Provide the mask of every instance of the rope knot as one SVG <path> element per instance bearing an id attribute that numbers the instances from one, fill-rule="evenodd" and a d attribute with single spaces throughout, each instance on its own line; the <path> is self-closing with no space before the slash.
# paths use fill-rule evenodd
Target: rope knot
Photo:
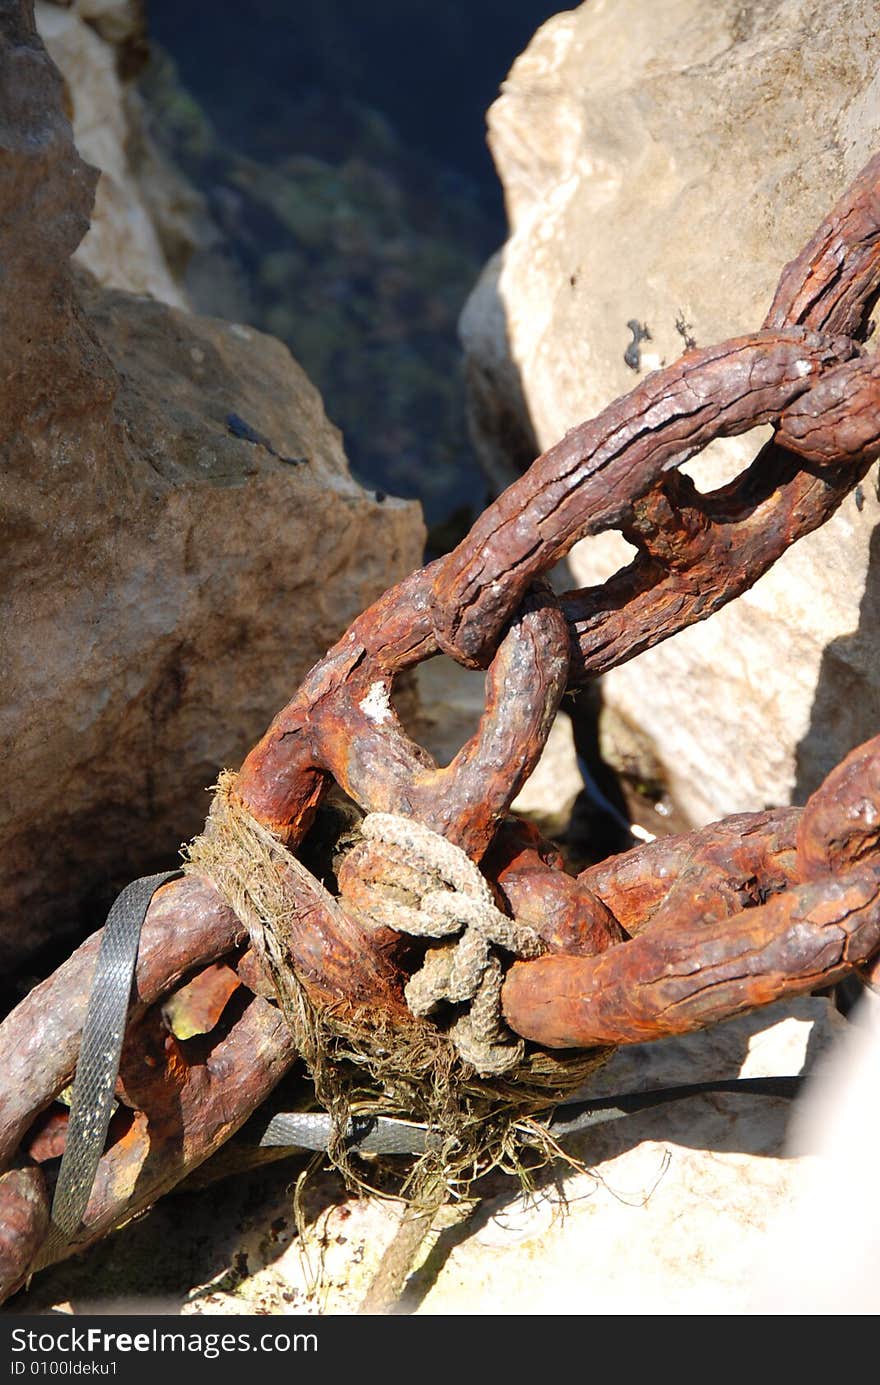
<path id="1" fill-rule="evenodd" d="M 339 876 L 345 896 L 373 923 L 415 937 L 439 940 L 437 946 L 428 948 L 421 968 L 413 974 L 404 990 L 411 1013 L 421 1017 L 433 1013 L 443 1002 L 468 1008 L 454 1019 L 448 1034 L 458 1054 L 482 1076 L 498 1075 L 521 1063 L 525 1046 L 505 1027 L 501 1015 L 501 992 L 504 970 L 500 952 L 523 958 L 537 957 L 544 949 L 537 932 L 508 918 L 497 907 L 487 881 L 462 849 L 415 820 L 388 813 L 371 813 L 360 824 L 364 843 L 354 851 Z"/>

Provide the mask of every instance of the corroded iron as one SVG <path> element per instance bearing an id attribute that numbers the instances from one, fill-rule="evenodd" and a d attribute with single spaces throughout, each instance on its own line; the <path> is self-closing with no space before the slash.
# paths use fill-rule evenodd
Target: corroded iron
<path id="1" fill-rule="evenodd" d="M 822 369 L 803 341 L 799 358 L 790 339 L 768 335 L 755 355 L 756 337 L 684 354 L 680 361 L 648 377 L 635 391 L 610 405 L 596 420 L 572 430 L 486 511 L 434 578 L 433 599 L 440 645 L 464 663 L 480 664 L 530 572 L 543 570 L 542 554 L 563 555 L 579 537 L 617 526 L 640 552 L 631 564 L 598 587 L 567 593 L 561 599 L 571 632 L 571 681 L 580 684 L 707 617 L 754 584 L 791 544 L 826 521 L 880 453 L 880 381 L 875 360 L 861 355 L 844 367 Z M 798 328 L 854 341 L 865 331 L 867 314 L 880 282 L 880 155 L 874 155 L 799 255 L 784 269 L 763 331 L 783 334 Z M 687 478 L 670 472 L 716 436 L 743 431 L 763 418 L 774 423 L 775 435 L 741 476 L 712 494 L 701 495 Z M 826 349 L 847 355 L 846 341 L 826 340 Z M 799 383 L 786 375 L 790 367 L 804 371 Z"/>
<path id="2" fill-rule="evenodd" d="M 689 351 L 551 448 L 483 514 L 458 549 L 395 586 L 359 618 L 316 667 L 247 758 L 230 793 L 241 811 L 277 845 L 276 881 L 286 903 L 285 959 L 306 991 L 336 1005 L 404 1022 L 403 990 L 412 967 L 406 944 L 390 928 L 366 926 L 360 910 L 382 868 L 381 853 L 362 849 L 339 874 L 341 894 L 335 899 L 294 860 L 326 792 L 335 782 L 366 812 L 391 812 L 417 819 L 479 861 L 500 907 L 543 939 L 544 956 L 512 964 L 502 987 L 503 1014 L 514 1033 L 543 1047 L 597 1048 L 691 1030 L 778 998 L 829 984 L 854 969 L 873 977 L 880 944 L 880 737 L 853 752 L 803 808 L 748 814 L 629 851 L 571 878 L 552 844 L 506 815 L 515 794 L 536 763 L 563 693 L 709 615 L 751 585 L 795 540 L 826 520 L 880 452 L 880 366 L 859 347 L 871 298 L 880 283 L 880 155 L 869 164 L 783 275 L 762 330 L 715 347 Z M 298 1057 L 259 950 L 247 947 L 246 928 L 208 878 L 191 874 L 160 889 L 147 914 L 117 1095 L 119 1105 L 78 1241 L 59 1255 L 89 1244 L 169 1189 L 234 1133 Z M 64 1115 L 53 1103 L 71 1078 L 100 935 L 94 936 L 0 1025 L 0 1287 L 6 1295 L 23 1282 L 38 1253 L 48 1216 L 47 1172 L 64 1139 Z M 488 667 L 486 709 L 478 731 L 448 766 L 440 767 L 404 733 L 393 705 L 394 677 L 442 650 L 468 666 Z M 618 527 L 640 550 L 630 566 L 597 588 L 556 598 L 541 576 L 578 538 Z M 740 478 L 705 496 L 675 469 L 713 439 L 758 425 L 772 423 L 775 436 Z M 190 1036 L 173 1033 L 175 1010 Z"/>

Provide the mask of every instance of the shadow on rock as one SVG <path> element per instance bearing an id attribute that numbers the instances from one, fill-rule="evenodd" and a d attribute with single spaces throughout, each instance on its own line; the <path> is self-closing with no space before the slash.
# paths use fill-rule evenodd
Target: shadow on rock
<path id="1" fill-rule="evenodd" d="M 796 779 L 793 802 L 803 803 L 848 752 L 880 729 L 880 684 L 870 681 L 866 674 L 870 667 L 869 651 L 876 648 L 880 632 L 880 529 L 879 525 L 872 533 L 864 594 L 860 605 L 858 625 L 854 631 L 831 642 L 822 655 L 808 730 L 798 744 L 796 752 Z"/>

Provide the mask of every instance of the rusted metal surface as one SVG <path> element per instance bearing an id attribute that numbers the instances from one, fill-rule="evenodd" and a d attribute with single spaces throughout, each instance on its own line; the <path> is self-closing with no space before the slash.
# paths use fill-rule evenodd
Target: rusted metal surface
<path id="1" fill-rule="evenodd" d="M 856 346 L 849 338 L 830 339 L 796 328 L 736 339 L 719 346 L 690 351 L 665 369 L 652 373 L 629 394 L 609 405 L 596 419 L 571 430 L 483 513 L 466 539 L 445 561 L 434 582 L 436 630 L 441 647 L 461 662 L 479 667 L 530 580 L 566 554 L 577 540 L 610 528 L 628 528 L 635 503 L 662 482 L 667 471 L 687 461 L 716 437 L 736 435 L 756 425 L 778 421 L 786 408 L 819 381 L 823 369 L 852 357 Z"/>
<path id="2" fill-rule="evenodd" d="M 112 1120 L 107 1150 L 100 1162 L 81 1231 L 74 1243 L 55 1252 L 55 1260 L 80 1251 L 167 1192 L 229 1139 L 270 1093 L 296 1057 L 292 1036 L 274 1004 L 253 995 L 226 1031 L 202 1043 L 180 1044 L 165 1026 L 158 1006 L 152 1008 L 129 1028 L 117 1090 L 120 1106 Z M 0 1294 L 7 1295 L 22 1284 L 48 1221 L 50 1190 L 37 1166 L 0 1180 Z"/>
<path id="3" fill-rule="evenodd" d="M 66 1253 L 78 1250 L 157 1198 L 222 1144 L 268 1094 L 296 1057 L 289 1032 L 272 1004 L 253 995 L 226 1028 L 206 1041 L 182 1045 L 168 1032 L 158 1004 L 185 977 L 244 941 L 246 931 L 209 882 L 189 877 L 167 884 L 154 895 L 142 936 L 127 1033 L 125 1062 L 116 1093 L 121 1105 L 111 1125 L 110 1139 L 86 1214 L 83 1235 Z M 33 1163 L 0 1177 L 0 1297 L 13 1292 L 25 1278 L 47 1226 L 51 1189 L 38 1165 L 62 1153 L 67 1116 L 62 1108 L 47 1109 L 72 1078 L 101 933 L 90 938 L 44 983 L 34 989 L 0 1026 L 0 1045 L 4 1054 L 4 1075 L 0 1087 L 0 1161 L 7 1165 L 23 1142 Z M 159 1027 L 165 1048 L 140 1041 Z"/>
<path id="4" fill-rule="evenodd" d="M 856 336 L 863 326 L 866 306 L 880 285 L 880 261 L 877 254 L 877 236 L 880 223 L 880 154 L 875 154 L 840 199 L 797 257 L 784 267 L 765 325 L 770 329 L 789 325 L 803 325 Z"/>
<path id="5" fill-rule="evenodd" d="M 242 984 L 234 969 L 226 963 L 219 962 L 210 965 L 190 981 L 176 990 L 162 1006 L 162 1013 L 171 1032 L 177 1039 L 183 1040 L 211 1032 L 219 1023 L 230 1000 Z"/>
<path id="6" fill-rule="evenodd" d="M 69 1082 L 74 1068 L 101 935 L 100 931 L 87 940 L 49 979 L 33 989 L 0 1026 L 0 1050 L 3 1054 L 3 1077 L 0 1086 L 0 1163 L 11 1158 L 29 1124 Z M 245 938 L 245 930 L 209 883 L 190 878 L 167 883 L 154 895 L 141 941 L 130 1019 L 134 1020 L 178 982 L 185 974 L 226 953 Z"/>
<path id="7" fill-rule="evenodd" d="M 604 454 L 577 459 L 585 424 L 543 456 L 517 484 L 522 503 L 533 503 L 529 541 L 502 548 L 509 531 L 510 490 L 486 511 L 434 581 L 441 646 L 464 662 L 479 663 L 522 571 L 512 561 L 528 550 L 528 564 L 546 542 L 557 543 L 559 531 L 545 536 L 542 507 L 559 504 L 560 470 L 580 465 L 598 492 L 596 507 L 566 539 L 558 557 L 583 535 L 618 526 L 640 551 L 633 563 L 599 587 L 564 594 L 562 604 L 572 633 L 572 682 L 580 683 L 619 664 L 717 610 L 752 585 L 793 542 L 825 522 L 878 455 L 878 381 L 876 364 L 861 356 L 848 367 L 824 372 L 773 418 L 777 433 L 742 476 L 710 495 L 700 495 L 686 477 L 659 474 L 663 466 L 678 466 L 697 450 L 688 434 L 677 452 L 673 446 L 684 425 L 681 417 L 645 414 L 643 435 L 631 442 L 630 417 L 619 400 L 601 415 L 610 429 L 619 418 L 622 434 L 610 433 Z M 858 339 L 880 280 L 880 156 L 874 156 L 803 250 L 784 270 L 763 329 L 776 333 L 798 327 Z M 745 428 L 735 397 L 739 367 L 752 358 L 733 341 L 708 352 L 687 352 L 677 364 L 648 378 L 640 390 L 661 378 L 680 389 L 683 374 L 694 391 L 694 423 L 705 426 L 703 440 Z M 615 446 L 635 447 L 642 479 L 653 460 L 657 484 L 645 486 L 641 478 L 625 495 L 603 489 L 604 477 L 614 473 Z M 713 428 L 704 415 L 714 402 L 703 398 L 708 369 L 719 370 L 729 373 L 722 396 L 731 410 L 730 425 Z M 831 469 L 818 476 L 803 467 L 802 447 Z M 756 406 L 765 380 L 754 382 Z M 568 512 L 577 507 L 577 498 L 568 497 Z"/>
<path id="8" fill-rule="evenodd" d="M 374 841 L 358 846 L 340 867 L 337 899 L 294 857 L 328 788 L 335 782 L 366 812 L 391 812 L 418 820 L 480 862 L 501 909 L 540 935 L 545 955 L 509 966 L 502 988 L 503 1013 L 514 1034 L 546 1048 L 600 1048 L 687 1031 L 777 998 L 829 984 L 853 968 L 872 975 L 880 945 L 880 740 L 852 752 L 804 808 L 749 814 L 631 851 L 571 878 L 555 849 L 534 830 L 505 818 L 511 802 L 536 763 L 564 692 L 708 615 L 748 587 L 797 539 L 826 520 L 880 450 L 880 367 L 858 345 L 880 276 L 880 157 L 866 168 L 799 257 L 787 266 L 761 331 L 686 355 L 568 434 L 487 510 L 455 552 L 405 579 L 365 612 L 311 673 L 245 761 L 228 803 L 272 843 L 268 868 L 284 906 L 275 922 L 278 954 L 314 1001 L 410 1023 L 403 992 L 418 950 L 375 916 L 376 886 L 389 883 L 383 853 Z M 158 891 L 147 917 L 117 1094 L 119 1104 L 76 1248 L 89 1243 L 181 1180 L 240 1126 L 296 1058 L 294 1041 L 276 1006 L 262 942 L 224 900 L 250 885 L 237 865 L 231 881 L 191 874 Z M 22 1281 L 45 1231 L 50 1164 L 63 1142 L 64 1116 L 51 1103 L 71 1078 L 99 941 L 97 934 L 0 1025 L 0 1169 L 0 1286 L 6 1294 Z M 485 712 L 477 732 L 448 766 L 440 767 L 403 730 L 392 703 L 394 677 L 442 650 L 466 665 L 488 667 Z M 599 587 L 556 598 L 541 576 L 579 537 L 618 527 L 640 550 L 632 565 Z M 742 432 L 758 423 L 772 423 L 775 437 L 740 478 L 709 496 L 674 469 L 715 437 Z M 394 888 L 407 887 L 406 862 L 397 861 Z M 168 1029 L 176 1005 L 185 1040 Z"/>
<path id="9" fill-rule="evenodd" d="M 805 878 L 816 878 L 831 873 L 842 872 L 877 858 L 880 841 L 880 736 L 853 750 L 829 776 L 806 806 L 797 830 L 797 851 L 800 868 Z"/>
<path id="10" fill-rule="evenodd" d="M 504 1013 L 513 1030 L 548 1047 L 580 1047 L 602 1042 L 635 1043 L 662 1034 L 682 1033 L 775 1000 L 836 982 L 849 971 L 868 963 L 880 948 L 880 857 L 876 851 L 880 818 L 880 736 L 848 755 L 801 811 L 747 816 L 634 851 L 621 859 L 621 868 L 612 876 L 609 863 L 584 873 L 596 893 L 612 900 L 638 937 L 593 959 L 559 956 L 512 966 L 504 987 Z"/>
<path id="11" fill-rule="evenodd" d="M 779 999 L 829 985 L 872 957 L 880 945 L 880 865 L 847 876 L 793 886 L 762 905 L 716 922 L 665 920 L 625 944 L 592 958 L 548 956 L 527 964 L 515 962 L 503 989 L 504 1016 L 514 1032 L 550 1048 L 589 1047 L 606 1043 L 635 1043 L 697 1029 Z"/>
<path id="12" fill-rule="evenodd" d="M 627 939 L 628 934 L 622 922 L 582 878 L 576 879 L 564 872 L 559 852 L 549 848 L 535 828 L 525 823 L 510 823 L 501 830 L 485 865 L 511 915 L 534 928 L 550 950 L 578 955 L 593 955 Z"/>
<path id="13" fill-rule="evenodd" d="M 237 781 L 237 792 L 248 811 L 293 846 L 330 776 L 368 811 L 392 811 L 415 817 L 480 859 L 517 792 L 536 764 L 566 685 L 568 669 L 568 631 L 555 597 L 545 583 L 536 584 L 502 639 L 487 674 L 486 709 L 478 730 L 447 767 L 438 768 L 425 750 L 413 743 L 401 727 L 390 700 L 394 677 L 439 651 L 432 633 L 428 598 L 435 563 L 406 579 L 361 616 L 313 672 L 245 761 Z"/>
<path id="14" fill-rule="evenodd" d="M 37 1165 L 15 1164 L 0 1175 L 0 1207 L 2 1214 L 0 1225 L 0 1297 L 5 1297 L 22 1283 L 45 1238 L 49 1219 L 49 1199 L 42 1171 Z"/>
<path id="15" fill-rule="evenodd" d="M 694 832 L 665 837 L 589 868 L 580 874 L 578 881 L 602 901 L 631 936 L 666 918 L 721 919 L 761 902 L 797 881 L 796 834 L 802 810 L 791 808 L 751 814 L 738 814 Z"/>

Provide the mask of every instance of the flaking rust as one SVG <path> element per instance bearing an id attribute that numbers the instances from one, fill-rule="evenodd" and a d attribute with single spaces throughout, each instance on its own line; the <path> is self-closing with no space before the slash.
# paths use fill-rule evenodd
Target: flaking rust
<path id="1" fill-rule="evenodd" d="M 563 693 L 708 616 L 753 584 L 793 542 L 827 520 L 880 452 L 880 367 L 858 344 L 880 277 L 880 155 L 870 162 L 782 276 L 766 321 L 755 334 L 687 352 L 566 436 L 486 511 L 456 550 L 384 593 L 314 668 L 227 787 L 230 806 L 271 844 L 273 885 L 285 904 L 279 963 L 319 1002 L 408 1024 L 403 989 L 414 964 L 398 934 L 364 921 L 355 864 L 341 872 L 342 894 L 332 898 L 294 857 L 329 787 L 337 783 L 367 812 L 389 812 L 417 819 L 478 861 L 501 909 L 542 936 L 544 955 L 512 964 L 501 988 L 504 1017 L 514 1033 L 538 1046 L 595 1049 L 688 1031 L 782 997 L 827 985 L 855 969 L 874 976 L 880 944 L 880 737 L 853 751 L 804 807 L 749 814 L 635 849 L 570 878 L 553 846 L 507 813 L 517 790 L 536 764 Z M 296 1044 L 275 1003 L 265 938 L 252 936 L 231 906 L 236 871 L 192 871 L 157 893 L 146 918 L 117 1097 L 120 1103 L 79 1239 L 58 1255 L 86 1246 L 172 1187 L 235 1132 L 297 1058 Z M 28 996 L 0 1027 L 0 1283 L 6 1295 L 24 1282 L 45 1230 L 49 1201 L 40 1152 L 57 1146 L 57 1115 L 51 1141 L 40 1136 L 40 1120 L 72 1075 L 99 935 Z M 440 767 L 404 733 L 391 701 L 394 677 L 442 650 L 467 666 L 488 667 L 486 709 L 478 731 L 448 766 Z M 602 585 L 556 598 L 541 577 L 581 536 L 619 527 L 639 551 L 631 565 Z M 720 491 L 702 496 L 676 468 L 716 437 L 743 431 L 770 422 L 775 434 L 746 472 Z M 211 990 L 211 1031 L 179 1041 L 161 1018 L 168 993 L 220 961 L 233 970 L 225 1007 Z M 356 856 L 373 882 L 382 874 L 381 852 Z"/>

